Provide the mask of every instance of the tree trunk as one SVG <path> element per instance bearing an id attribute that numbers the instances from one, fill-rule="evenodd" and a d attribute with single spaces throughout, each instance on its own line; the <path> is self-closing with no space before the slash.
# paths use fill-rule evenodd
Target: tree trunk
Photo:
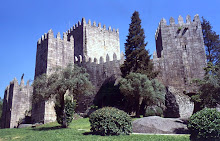
<path id="1" fill-rule="evenodd" d="M 139 118 L 140 118 L 140 105 L 142 104 L 143 98 L 144 97 L 140 97 L 139 96 L 138 101 L 136 108 L 136 117 Z"/>
<path id="2" fill-rule="evenodd" d="M 62 111 L 62 118 L 63 116 L 62 122 L 62 126 L 63 128 L 67 128 L 66 116 L 65 107 L 64 95 L 62 95 L 60 96 L 61 100 L 60 98 L 60 103 Z"/>

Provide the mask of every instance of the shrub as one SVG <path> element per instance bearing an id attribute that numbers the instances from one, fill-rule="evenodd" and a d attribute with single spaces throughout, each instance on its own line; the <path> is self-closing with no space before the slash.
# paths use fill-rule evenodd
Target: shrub
<path id="1" fill-rule="evenodd" d="M 156 112 L 156 116 L 160 116 L 163 117 L 163 111 L 161 107 L 155 107 Z"/>
<path id="2" fill-rule="evenodd" d="M 219 112 L 215 109 L 206 108 L 196 113 L 191 116 L 188 124 L 188 128 L 190 132 L 191 136 L 190 135 L 191 140 L 201 140 L 199 141 L 207 140 L 211 140 L 215 141 L 220 140 L 220 112 Z"/>
<path id="3" fill-rule="evenodd" d="M 144 117 L 152 116 L 156 116 L 156 114 L 155 110 L 151 107 L 150 108 L 146 108 L 144 115 Z"/>
<path id="4" fill-rule="evenodd" d="M 76 102 L 69 99 L 66 99 L 65 102 L 65 107 L 64 109 L 65 115 L 63 115 L 63 111 L 60 104 L 56 103 L 55 106 L 56 115 L 57 119 L 57 122 L 62 125 L 64 120 L 66 120 L 68 126 L 72 121 L 73 117 L 73 115 L 75 110 L 76 104 Z"/>
<path id="5" fill-rule="evenodd" d="M 162 118 L 163 114 L 163 111 L 161 107 L 155 106 L 148 106 L 145 111 L 144 115 L 145 117 L 152 116 L 161 116 Z"/>
<path id="6" fill-rule="evenodd" d="M 128 114 L 123 111 L 116 108 L 110 107 L 106 107 L 99 109 L 94 112 L 90 115 L 89 119 L 91 126 L 91 131 L 96 134 L 105 135 L 113 135 L 128 134 L 132 132 L 132 129 L 131 118 Z"/>

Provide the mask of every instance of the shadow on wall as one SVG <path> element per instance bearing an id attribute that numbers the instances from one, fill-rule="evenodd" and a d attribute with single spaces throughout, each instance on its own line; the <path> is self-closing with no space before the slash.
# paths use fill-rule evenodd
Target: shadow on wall
<path id="1" fill-rule="evenodd" d="M 98 92 L 93 101 L 94 105 L 98 106 L 99 108 L 108 106 L 112 107 L 116 107 L 120 109 L 121 109 L 124 104 L 122 104 L 123 102 L 123 96 L 120 92 L 119 88 L 119 84 L 115 83 L 117 82 L 117 78 L 113 75 L 112 76 L 105 80 Z"/>

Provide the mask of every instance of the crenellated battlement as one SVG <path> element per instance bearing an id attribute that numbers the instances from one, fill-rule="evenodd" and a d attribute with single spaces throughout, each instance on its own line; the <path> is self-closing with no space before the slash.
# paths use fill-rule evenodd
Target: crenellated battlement
<path id="1" fill-rule="evenodd" d="M 43 34 L 39 40 L 38 40 L 37 44 L 39 45 L 44 42 L 47 41 L 49 40 L 47 39 L 56 39 L 66 41 L 68 41 L 67 38 L 67 33 L 65 32 L 63 32 L 63 36 L 61 39 L 61 35 L 59 31 L 56 35 L 56 37 L 54 37 L 53 30 L 51 29 L 46 33 L 44 33 L 44 36 Z M 69 41 L 71 42 L 74 42 L 73 36 L 71 36 Z"/>
<path id="2" fill-rule="evenodd" d="M 92 21 L 94 22 L 91 24 L 91 20 L 89 19 L 87 24 L 85 18 L 81 18 L 83 19 L 74 25 L 67 31 L 65 32 L 68 34 L 75 31 L 76 30 L 78 29 L 76 28 L 81 28 L 87 26 L 97 28 L 101 30 L 99 31 L 108 31 L 110 32 L 119 34 L 119 29 L 115 30 L 115 28 L 111 28 L 111 26 L 108 27 L 108 29 L 106 29 L 106 25 L 104 24 L 102 28 L 101 24 L 102 25 L 99 21 L 98 25 L 96 25 L 96 21 Z"/>
<path id="3" fill-rule="evenodd" d="M 30 86 L 29 81 L 29 79 L 26 83 L 26 86 L 24 80 L 25 79 L 21 79 L 20 84 L 19 84 L 17 79 L 16 78 L 16 77 L 11 81 L 9 87 L 10 85 L 19 86 L 21 88 L 29 87 Z"/>
<path id="4" fill-rule="evenodd" d="M 175 20 L 172 16 L 169 20 L 169 24 L 168 25 L 166 19 L 162 18 L 158 25 L 158 27 L 156 31 L 155 32 L 155 39 L 157 39 L 159 33 L 161 29 L 161 28 L 172 27 L 177 27 L 179 29 L 186 27 L 187 28 L 191 25 L 195 25 L 195 26 L 201 23 L 200 22 L 199 16 L 200 15 L 196 14 L 193 19 L 193 21 L 191 21 L 191 16 L 189 15 L 186 16 L 186 22 L 184 22 L 183 17 L 180 15 L 178 18 L 178 22 L 176 25 Z"/>

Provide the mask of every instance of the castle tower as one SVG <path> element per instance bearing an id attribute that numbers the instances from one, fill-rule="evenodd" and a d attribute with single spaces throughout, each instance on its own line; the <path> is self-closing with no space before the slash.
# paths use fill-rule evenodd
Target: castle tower
<path id="1" fill-rule="evenodd" d="M 36 61 L 35 72 L 35 78 L 40 75 L 44 73 L 48 75 L 50 75 L 56 67 L 60 67 L 63 68 L 67 66 L 69 63 L 74 64 L 74 40 L 72 36 L 71 35 L 68 42 L 67 39 L 67 34 L 63 32 L 63 39 L 61 39 L 60 34 L 59 32 L 56 37 L 57 38 L 54 38 L 53 31 L 49 29 L 48 33 L 46 33 L 38 40 L 37 45 Z M 53 100 L 48 100 L 47 102 L 43 101 L 32 105 L 32 120 L 35 122 L 41 122 L 45 123 L 55 121 L 56 119 L 56 114 L 54 110 L 54 104 Z"/>
<path id="2" fill-rule="evenodd" d="M 105 25 L 104 24 L 102 28 L 100 23 L 99 22 L 97 27 L 95 20 L 92 25 L 90 19 L 87 24 L 85 18 L 82 18 L 82 19 L 81 23 L 80 21 L 67 32 L 68 41 L 72 35 L 75 40 L 74 45 L 74 56 L 78 57 L 81 56 L 83 61 L 85 58 L 97 58 L 98 62 L 100 57 L 103 57 L 104 61 L 106 61 L 106 56 L 109 55 L 109 58 L 111 62 L 113 59 L 113 54 L 117 54 L 116 55 L 120 60 L 120 47 L 119 34 L 119 30 L 114 30 L 116 29 L 109 27 L 107 30 Z"/>
<path id="3" fill-rule="evenodd" d="M 191 17 L 189 15 L 186 17 L 186 21 L 184 24 L 183 17 L 179 16 L 177 25 L 172 17 L 171 17 L 169 21 L 169 26 L 164 18 L 161 20 L 155 34 L 156 46 L 156 51 L 154 54 L 153 60 L 155 68 L 160 71 L 159 79 L 167 86 L 172 86 L 186 92 L 191 91 L 189 88 L 191 87 L 190 84 L 192 79 L 197 78 L 202 79 L 205 73 L 203 69 L 206 65 L 206 57 L 205 53 L 203 36 L 201 24 L 200 20 L 198 15 L 195 15 L 193 21 L 191 21 Z"/>
<path id="4" fill-rule="evenodd" d="M 2 123 L 1 127 L 4 128 L 12 128 L 17 127 L 20 119 L 24 119 L 25 117 L 25 112 L 30 111 L 31 107 L 31 98 L 33 91 L 32 87 L 29 85 L 29 81 L 28 81 L 26 86 L 24 85 L 24 81 L 22 77 L 21 82 L 19 86 L 18 82 L 16 78 L 11 82 L 10 81 L 10 85 L 6 87 L 4 95 L 2 117 L 1 116 Z"/>

